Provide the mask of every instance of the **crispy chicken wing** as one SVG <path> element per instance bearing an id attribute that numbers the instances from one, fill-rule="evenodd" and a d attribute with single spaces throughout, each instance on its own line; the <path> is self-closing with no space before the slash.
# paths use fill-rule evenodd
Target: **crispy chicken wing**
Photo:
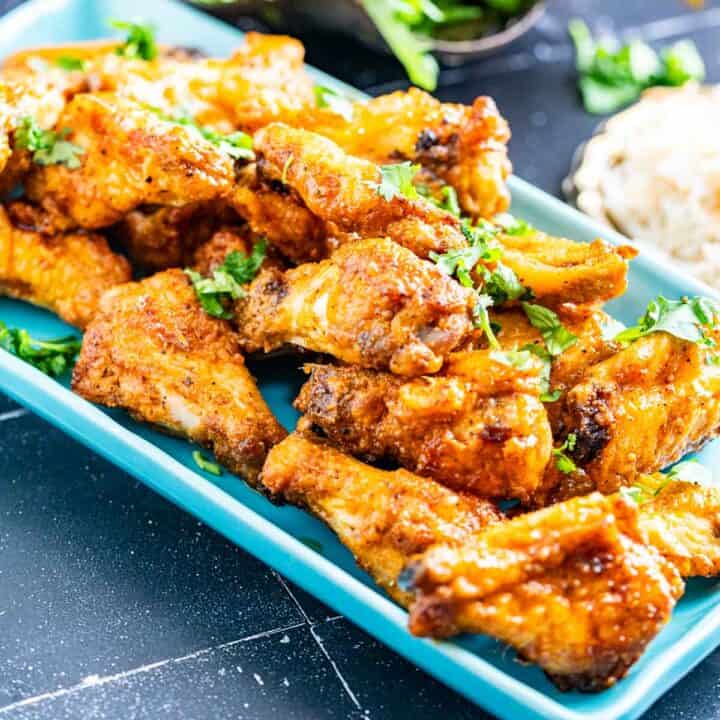
<path id="1" fill-rule="evenodd" d="M 469 631 L 491 634 L 515 647 L 522 658 L 539 664 L 561 689 L 602 690 L 622 678 L 669 618 L 677 598 L 683 593 L 683 583 L 673 565 L 651 548 L 643 545 L 635 506 L 619 497 L 608 498 L 596 493 L 491 526 L 460 545 L 435 546 L 407 567 L 400 578 L 400 586 L 417 591 L 417 598 L 411 608 L 410 629 L 415 634 L 442 637 Z"/>
<path id="2" fill-rule="evenodd" d="M 411 471 L 433 478 L 454 488 L 487 497 L 528 499 L 541 480 L 552 451 L 552 435 L 545 410 L 538 397 L 543 366 L 539 359 L 532 357 L 528 367 L 521 369 L 509 366 L 502 353 L 476 351 L 452 355 L 440 375 L 408 379 L 381 372 L 355 368 L 317 365 L 305 366 L 311 374 L 294 405 L 304 414 L 297 429 L 318 429 L 343 450 L 370 460 L 392 458 Z"/>
<path id="3" fill-rule="evenodd" d="M 596 489 L 609 494 L 624 485 L 632 484 L 640 474 L 654 472 L 673 463 L 720 433 L 720 367 L 707 361 L 713 350 L 663 333 L 655 333 L 644 337 L 587 370 L 580 383 L 571 389 L 564 398 L 560 420 L 561 440 L 573 434 L 576 443 L 567 453 L 579 468 L 577 472 L 565 475 L 552 464 L 535 499 L 539 505 Z"/>
<path id="4" fill-rule="evenodd" d="M 166 121 L 153 112 L 114 94 L 85 94 L 77 96 L 66 106 L 58 126 L 72 128 L 71 141 L 84 149 L 79 169 L 71 169 L 57 164 L 34 168 L 26 182 L 28 197 L 52 213 L 65 215 L 82 228 L 99 228 L 117 222 L 127 213 L 142 205 L 153 204 L 178 206 L 215 200 L 232 188 L 235 175 L 231 158 L 191 128 Z"/>
<path id="5" fill-rule="evenodd" d="M 52 310 L 68 323 L 81 328 L 85 327 L 96 313 L 102 294 L 111 287 L 131 280 L 130 267 L 125 258 L 112 252 L 103 236 L 95 234 L 73 233 L 46 235 L 23 229 L 13 223 L 4 207 L 0 206 L 0 294 L 25 300 Z"/>
<path id="6" fill-rule="evenodd" d="M 169 432 L 187 437 L 213 450 L 220 462 L 249 481 L 254 482 L 270 447 L 281 440 L 286 434 L 265 404 L 238 350 L 237 337 L 226 321 L 210 317 L 203 311 L 187 278 L 181 270 L 168 270 L 140 282 L 124 284 L 103 296 L 100 311 L 86 332 L 80 356 L 73 373 L 73 390 L 89 400 L 112 407 L 123 407 L 139 420 L 150 422 Z"/>
<path id="7" fill-rule="evenodd" d="M 243 349 L 250 352 L 271 351 L 288 343 L 331 355 L 343 361 L 368 368 L 387 369 L 402 375 L 417 375 L 438 372 L 447 355 L 467 339 L 472 329 L 473 293 L 441 273 L 432 263 L 421 260 L 408 250 L 387 239 L 359 241 L 342 246 L 328 259 L 318 263 L 308 263 L 284 272 L 272 268 L 261 271 L 237 306 L 237 321 Z"/>
<path id="8" fill-rule="evenodd" d="M 270 451 L 260 479 L 263 488 L 276 498 L 308 508 L 330 526 L 355 556 L 359 564 L 399 603 L 407 605 L 413 597 L 397 586 L 397 577 L 409 557 L 437 543 L 459 543 L 502 517 L 500 511 L 490 503 L 468 494 L 455 492 L 432 481 L 402 470 L 392 472 L 379 470 L 347 456 L 316 439 L 292 434 Z"/>

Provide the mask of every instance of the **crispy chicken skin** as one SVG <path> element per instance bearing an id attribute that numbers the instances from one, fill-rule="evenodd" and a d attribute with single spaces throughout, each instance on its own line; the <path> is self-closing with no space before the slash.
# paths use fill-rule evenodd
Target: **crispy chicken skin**
<path id="1" fill-rule="evenodd" d="M 103 297 L 99 313 L 87 329 L 80 356 L 73 373 L 73 390 L 87 399 L 107 406 L 125 408 L 138 420 L 150 422 L 171 433 L 184 436 L 211 449 L 223 465 L 254 484 L 269 448 L 286 434 L 265 404 L 237 348 L 237 337 L 227 322 L 209 316 L 201 308 L 189 281 L 181 270 L 169 270 L 142 281 L 118 286 Z"/>
<path id="2" fill-rule="evenodd" d="M 342 450 L 372 460 L 392 458 L 409 470 L 430 477 L 451 487 L 486 497 L 528 499 L 540 482 L 551 455 L 553 439 L 545 410 L 539 399 L 542 363 L 534 357 L 530 367 L 519 371 L 498 360 L 495 352 L 476 351 L 452 355 L 440 375 L 408 379 L 386 373 L 349 367 L 315 365 L 305 366 L 311 374 L 294 405 L 303 414 L 297 429 L 318 429 Z"/>
<path id="3" fill-rule="evenodd" d="M 675 462 L 687 453 L 698 448 L 720 433 L 720 367 L 706 360 L 713 350 L 663 333 L 654 333 L 640 339 L 586 371 L 581 382 L 570 390 L 564 398 L 559 428 L 561 440 L 573 433 L 576 439 L 575 448 L 568 453 L 579 468 L 578 472 L 563 475 L 552 463 L 535 499 L 540 505 L 596 489 L 607 494 L 634 482 L 640 474 L 654 472 Z"/>
<path id="4" fill-rule="evenodd" d="M 389 164 L 407 160 L 420 164 L 427 173 L 430 184 L 435 177 L 455 188 L 465 213 L 473 217 L 490 217 L 507 209 L 510 197 L 505 182 L 511 171 L 506 148 L 510 135 L 508 126 L 490 97 L 478 97 L 471 106 L 443 103 L 415 87 L 353 104 L 350 120 L 329 108 L 283 118 L 284 122 L 322 135 L 332 140 L 350 154 L 380 164 Z"/>
<path id="5" fill-rule="evenodd" d="M 494 525 L 460 545 L 435 546 L 407 566 L 400 579 L 400 586 L 417 592 L 410 616 L 410 629 L 414 634 L 444 637 L 464 632 L 487 633 L 514 646 L 522 658 L 538 664 L 561 689 L 602 690 L 622 678 L 667 621 L 684 585 L 674 566 L 652 548 L 643 545 L 636 508 L 620 497 L 608 498 L 596 493 Z"/>
<path id="6" fill-rule="evenodd" d="M 421 260 L 408 250 L 387 239 L 372 239 L 343 245 L 328 259 L 318 263 L 308 263 L 284 272 L 272 268 L 262 270 L 249 287 L 245 298 L 237 302 L 237 320 L 242 348 L 247 352 L 270 351 L 289 344 L 332 355 L 340 360 L 366 368 L 389 369 L 396 374 L 412 376 L 437 372 L 448 355 L 468 338 L 472 329 L 473 293 L 441 273 L 432 263 Z"/>
<path id="7" fill-rule="evenodd" d="M 58 126 L 72 128 L 71 141 L 84 148 L 79 169 L 70 169 L 62 165 L 36 166 L 27 178 L 26 187 L 28 197 L 52 213 L 64 215 L 79 226 L 92 229 L 106 226 L 121 220 L 125 214 L 142 205 L 153 204 L 176 206 L 216 200 L 234 184 L 233 160 L 190 128 L 165 121 L 151 111 L 113 94 L 84 94 L 77 96 L 66 106 Z"/>
<path id="8" fill-rule="evenodd" d="M 45 235 L 18 227 L 13 223 L 4 207 L 0 206 L 0 294 L 25 300 L 51 310 L 71 325 L 84 329 L 96 313 L 103 293 L 114 286 L 130 281 L 131 276 L 130 267 L 125 258 L 112 252 L 103 236 L 95 234 L 73 233 Z"/>
<path id="9" fill-rule="evenodd" d="M 260 478 L 262 488 L 275 498 L 307 508 L 328 524 L 354 555 L 360 565 L 399 603 L 407 605 L 413 596 L 397 587 L 397 578 L 407 559 L 436 543 L 456 544 L 477 533 L 486 526 L 501 519 L 502 515 L 494 505 L 471 495 L 452 491 L 432 481 L 403 470 L 389 471 L 379 470 L 347 456 L 315 438 L 292 434 L 270 451 Z"/>

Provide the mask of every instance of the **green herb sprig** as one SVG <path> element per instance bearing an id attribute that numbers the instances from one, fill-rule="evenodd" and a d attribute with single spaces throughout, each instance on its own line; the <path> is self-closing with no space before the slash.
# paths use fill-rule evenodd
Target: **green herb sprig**
<path id="1" fill-rule="evenodd" d="M 566 329 L 555 312 L 541 305 L 523 302 L 522 306 L 529 321 L 539 332 L 544 341 L 546 350 L 550 356 L 557 357 L 578 342 L 578 337 Z"/>
<path id="2" fill-rule="evenodd" d="M 223 473 L 222 469 L 220 465 L 207 459 L 200 451 L 196 450 L 192 452 L 192 457 L 196 465 L 202 470 L 210 474 L 217 476 L 221 476 Z"/>
<path id="3" fill-rule="evenodd" d="M 84 71 L 87 66 L 87 62 L 81 58 L 67 55 L 56 57 L 55 65 L 67 71 Z"/>
<path id="4" fill-rule="evenodd" d="M 414 200 L 421 197 L 412 181 L 420 169 L 419 165 L 407 161 L 402 163 L 379 166 L 380 176 L 380 183 L 369 183 L 384 200 L 389 201 L 399 197 Z"/>
<path id="5" fill-rule="evenodd" d="M 556 468 L 561 472 L 568 475 L 573 474 L 578 470 L 577 466 L 567 453 L 571 452 L 575 449 L 577 441 L 577 437 L 575 433 L 570 433 L 567 437 L 562 445 L 558 448 L 553 449 L 552 453 L 555 460 Z"/>
<path id="6" fill-rule="evenodd" d="M 317 107 L 327 108 L 339 115 L 349 122 L 352 121 L 354 112 L 352 101 L 342 94 L 330 88 L 320 85 L 315 85 L 314 90 Z"/>
<path id="7" fill-rule="evenodd" d="M 116 54 L 131 59 L 141 59 L 147 61 L 153 61 L 158 56 L 158 47 L 155 38 L 155 29 L 152 25 L 138 21 L 126 21 L 114 19 L 109 23 L 112 28 L 128 32 L 123 44 L 116 49 Z"/>
<path id="8" fill-rule="evenodd" d="M 41 340 L 34 338 L 24 329 L 10 328 L 0 320 L 0 347 L 35 367 L 42 372 L 52 377 L 56 377 L 64 373 L 74 362 L 81 348 L 81 340 L 75 336 L 71 335 L 49 340 Z"/>
<path id="9" fill-rule="evenodd" d="M 65 139 L 72 131 L 67 127 L 58 133 L 52 130 L 43 130 L 32 117 L 26 116 L 21 119 L 14 133 L 14 146 L 21 149 L 25 149 L 32 153 L 33 162 L 43 166 L 60 164 L 70 169 L 80 168 L 81 162 L 79 156 L 85 153 L 84 148 Z"/>

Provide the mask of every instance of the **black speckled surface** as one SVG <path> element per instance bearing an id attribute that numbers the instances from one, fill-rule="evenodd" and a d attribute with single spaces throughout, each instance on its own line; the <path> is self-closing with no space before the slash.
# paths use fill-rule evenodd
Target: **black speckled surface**
<path id="1" fill-rule="evenodd" d="M 408 663 L 242 551 L 58 431 L 0 395 L 0 720 L 152 719 L 379 718 L 488 718 L 485 714 Z M 587 137 L 599 120 L 582 112 L 575 93 L 570 49 L 564 30 L 568 18 L 580 14 L 596 27 L 635 30 L 645 37 L 692 35 L 702 50 L 712 79 L 720 82 L 720 2 L 707 3 L 703 13 L 689 13 L 678 0 L 549 0 L 550 11 L 536 30 L 500 56 L 470 68 L 445 70 L 439 94 L 443 99 L 466 101 L 483 92 L 494 96 L 515 131 L 510 151 L 518 174 L 556 195 L 576 145 Z M 404 85 L 395 63 L 341 41 L 306 37 L 310 61 L 351 82 L 376 92 Z M 646 720 L 720 720 L 720 650 L 707 659 L 647 712 Z M 0 3 L 4 9 L 20 2 Z"/>

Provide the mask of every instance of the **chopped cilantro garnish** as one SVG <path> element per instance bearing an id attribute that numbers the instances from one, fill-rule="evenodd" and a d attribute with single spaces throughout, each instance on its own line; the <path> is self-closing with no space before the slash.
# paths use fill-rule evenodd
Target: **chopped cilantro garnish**
<path id="1" fill-rule="evenodd" d="M 640 479 L 630 486 L 622 488 L 619 493 L 640 506 L 653 500 L 672 482 L 679 481 L 686 482 L 706 487 L 717 488 L 717 484 L 714 480 L 713 471 L 694 460 L 677 463 L 667 474 L 661 475 L 658 482 L 654 476 L 650 476 L 644 481 Z M 652 480 L 652 484 L 648 484 L 648 480 Z"/>
<path id="2" fill-rule="evenodd" d="M 387 201 L 391 201 L 396 197 L 404 197 L 412 200 L 416 199 L 420 196 L 413 183 L 413 179 L 420 169 L 419 165 L 413 164 L 409 161 L 397 164 L 385 165 L 379 167 L 381 178 L 380 183 L 373 183 L 372 186 L 376 188 L 377 193 Z"/>
<path id="3" fill-rule="evenodd" d="M 211 474 L 218 476 L 222 475 L 222 468 L 216 463 L 208 460 L 200 451 L 196 450 L 192 452 L 192 457 L 197 466 L 202 470 Z"/>
<path id="4" fill-rule="evenodd" d="M 715 346 L 715 341 L 706 334 L 706 330 L 717 327 L 720 317 L 720 305 L 715 301 L 705 297 L 684 298 L 680 300 L 669 300 L 660 296 L 650 302 L 646 311 L 636 325 L 620 332 L 615 338 L 618 342 L 629 343 L 655 332 L 664 332 L 683 340 L 710 347 Z"/>
<path id="5" fill-rule="evenodd" d="M 249 256 L 237 251 L 233 251 L 228 254 L 223 264 L 214 270 L 212 277 L 204 277 L 199 273 L 191 269 L 185 270 L 192 283 L 199 301 L 205 312 L 212 316 L 230 320 L 233 316 L 231 302 L 245 296 L 242 286 L 253 279 L 259 270 L 265 257 L 266 243 L 263 239 L 255 244 Z"/>
<path id="6" fill-rule="evenodd" d="M 540 333 L 549 354 L 554 357 L 561 354 L 578 341 L 578 337 L 566 329 L 561 323 L 557 314 L 544 306 L 523 302 L 522 306 L 530 322 Z"/>
<path id="7" fill-rule="evenodd" d="M 574 461 L 567 455 L 567 452 L 572 452 L 575 448 L 577 440 L 575 433 L 570 433 L 562 445 L 558 448 L 553 449 L 552 453 L 555 459 L 556 468 L 561 472 L 565 474 L 572 474 L 576 472 L 578 468 Z"/>
<path id="8" fill-rule="evenodd" d="M 475 305 L 473 309 L 473 319 L 475 328 L 482 329 L 487 338 L 489 345 L 496 350 L 500 350 L 500 345 L 496 337 L 489 317 L 488 308 L 493 305 L 493 299 L 488 295 L 478 293 Z"/>
<path id="9" fill-rule="evenodd" d="M 138 58 L 147 61 L 154 60 L 158 54 L 158 50 L 155 38 L 155 28 L 151 25 L 137 21 L 137 22 L 117 20 L 111 20 L 109 24 L 112 28 L 128 32 L 125 42 L 116 49 L 116 54 L 128 58 Z"/>
<path id="10" fill-rule="evenodd" d="M 531 353 L 544 362 L 544 369 L 541 377 L 542 383 L 542 391 L 539 399 L 544 403 L 556 402 L 561 397 L 562 393 L 559 389 L 553 390 L 550 389 L 550 383 L 552 367 L 552 357 L 546 348 L 540 344 L 532 343 L 524 346 L 519 350 Z"/>
<path id="11" fill-rule="evenodd" d="M 442 199 L 436 204 L 441 208 L 458 217 L 461 215 L 461 211 L 456 190 L 452 186 L 446 185 L 441 188 L 441 195 Z"/>
<path id="12" fill-rule="evenodd" d="M 87 65 L 86 61 L 81 58 L 67 55 L 56 57 L 55 64 L 59 67 L 68 71 L 81 71 L 85 69 Z"/>
<path id="13" fill-rule="evenodd" d="M 514 271 L 501 262 L 497 262 L 494 270 L 486 273 L 484 291 L 493 297 L 496 306 L 506 302 L 528 297 L 528 289 L 522 285 Z"/>
<path id="14" fill-rule="evenodd" d="M 26 329 L 8 328 L 6 324 L 0 321 L 0 347 L 37 368 L 40 371 L 53 377 L 57 377 L 70 367 L 79 353 L 81 346 L 81 340 L 72 335 L 50 340 L 39 340 L 30 336 Z"/>
<path id="15" fill-rule="evenodd" d="M 521 236 L 535 232 L 535 228 L 529 223 L 523 219 L 517 218 L 509 213 L 500 213 L 493 217 L 493 223 L 500 227 L 503 233 L 514 236 Z"/>
<path id="16" fill-rule="evenodd" d="M 61 164 L 70 169 L 75 169 L 81 165 L 78 156 L 86 152 L 83 148 L 65 139 L 71 132 L 70 128 L 65 128 L 59 133 L 52 130 L 44 130 L 39 127 L 34 118 L 27 116 L 22 118 L 14 134 L 14 143 L 15 147 L 27 150 L 32 153 L 33 161 L 40 165 Z"/>
<path id="17" fill-rule="evenodd" d="M 332 89 L 321 85 L 315 85 L 314 89 L 317 106 L 321 108 L 327 108 L 341 116 L 349 122 L 353 117 L 353 103 L 347 97 Z"/>

